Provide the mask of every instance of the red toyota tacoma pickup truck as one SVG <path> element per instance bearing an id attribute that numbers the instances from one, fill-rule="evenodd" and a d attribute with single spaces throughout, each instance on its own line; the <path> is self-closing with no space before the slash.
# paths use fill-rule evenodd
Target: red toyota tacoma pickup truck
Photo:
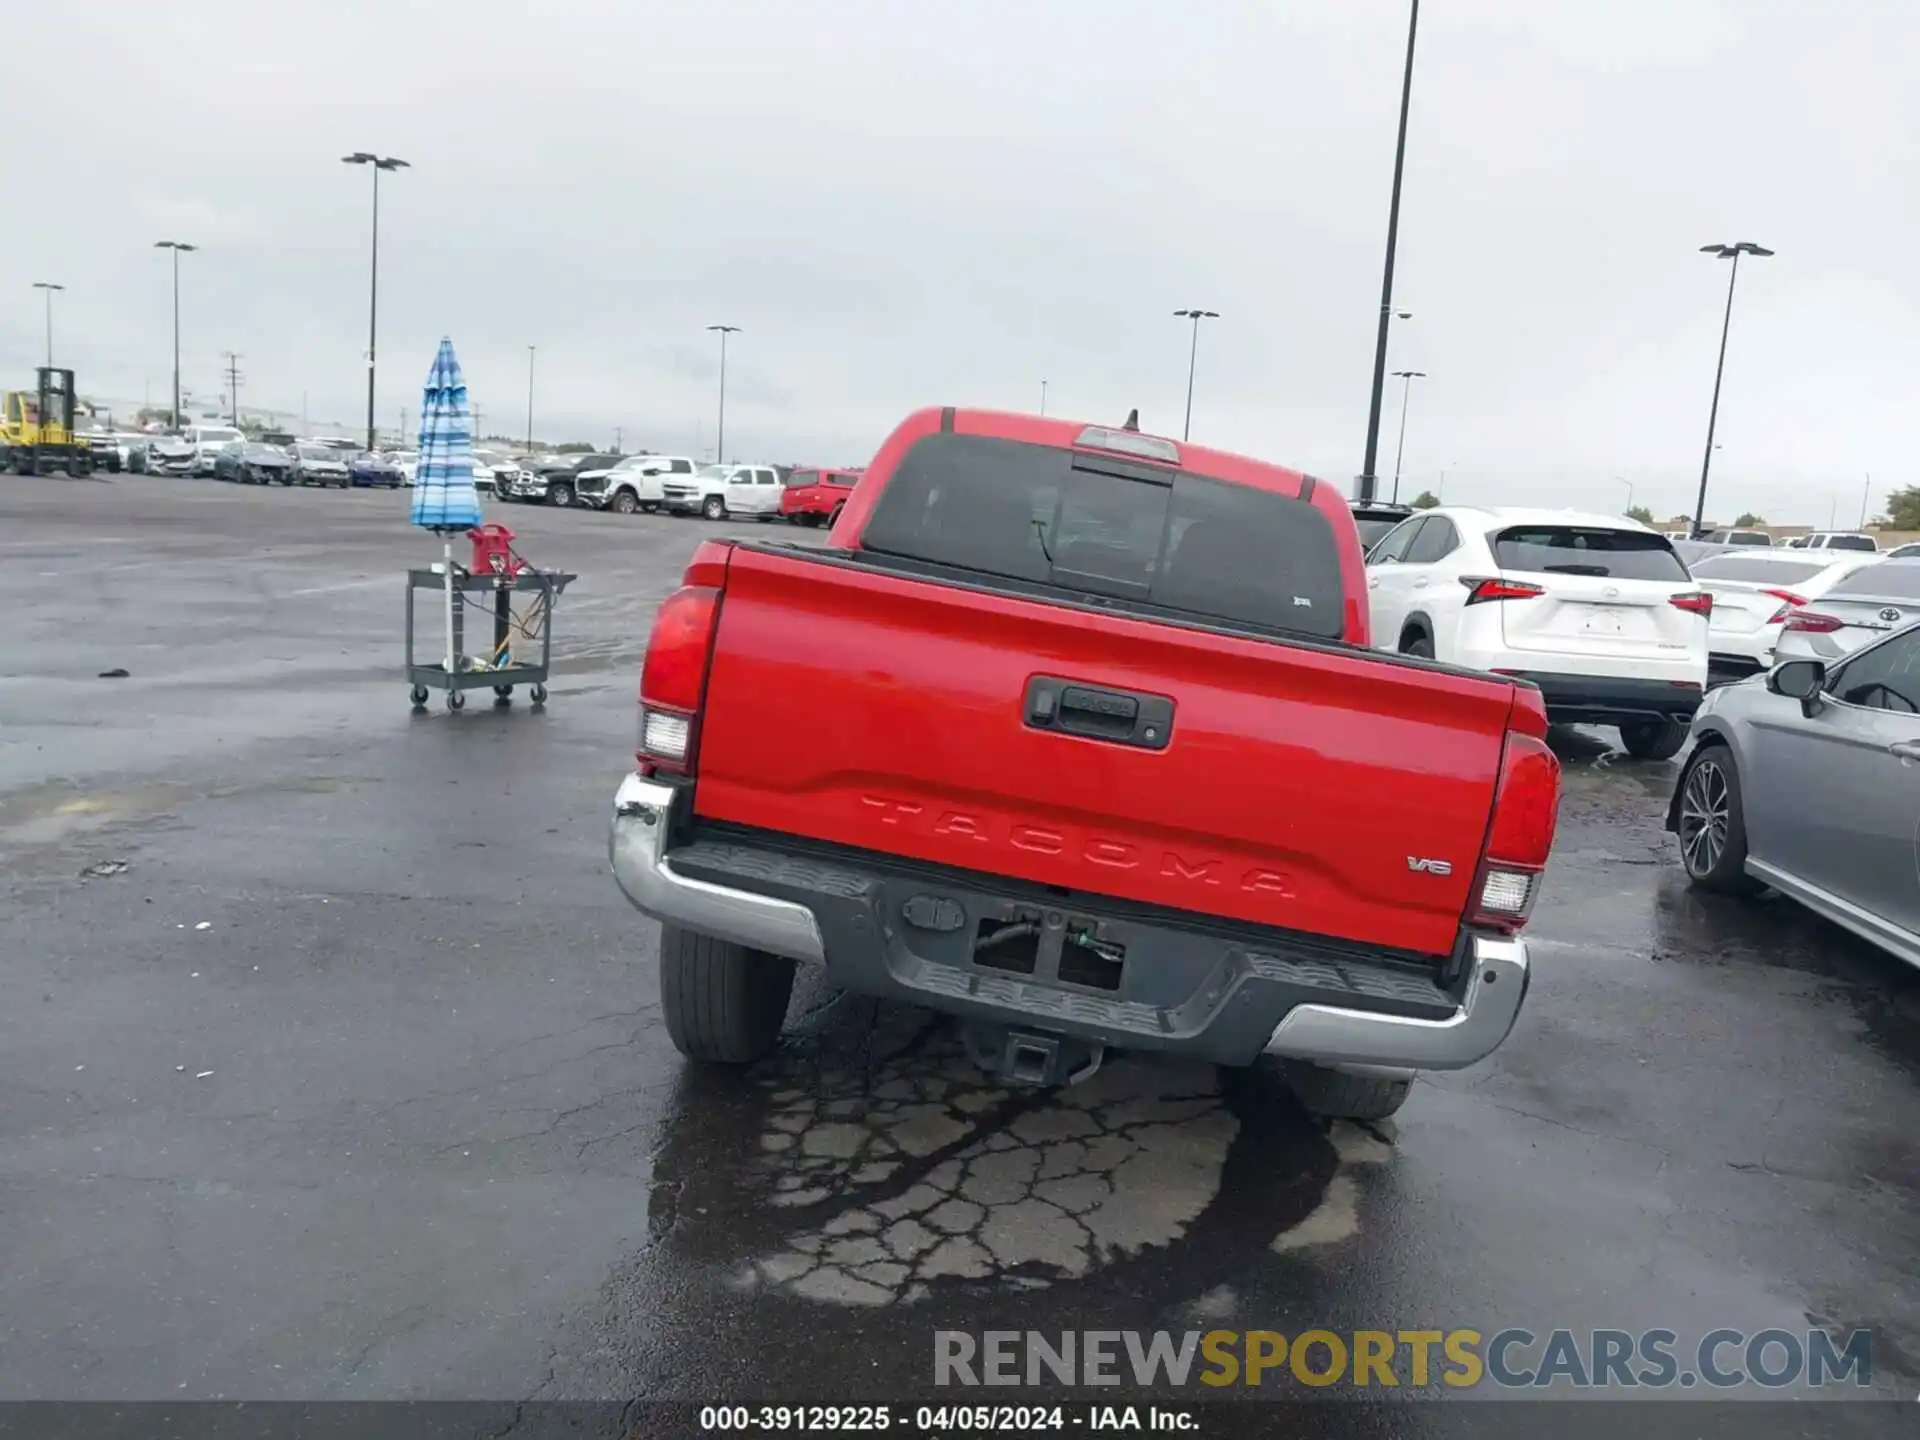
<path id="1" fill-rule="evenodd" d="M 1528 988 L 1527 920 L 1554 837 L 1560 777 L 1539 692 L 1521 681 L 1368 650 L 1363 560 L 1348 502 L 1331 487 L 1277 466 L 1153 436 L 1055 419 L 948 408 L 914 413 L 884 442 L 824 548 L 780 542 L 705 542 L 656 618 L 641 674 L 638 766 L 616 793 L 609 846 L 616 881 L 635 906 L 661 922 L 660 989 L 670 1038 L 695 1060 L 748 1063 L 777 1043 L 798 961 L 822 962 L 840 987 L 952 1013 L 974 1058 L 1012 1083 L 1051 1084 L 1085 1077 L 1110 1047 L 1180 1053 L 1238 1067 L 1277 1056 L 1307 1108 L 1374 1119 L 1397 1110 L 1416 1071 L 1461 1068 L 1484 1058 L 1507 1037 Z M 806 734 L 804 746 L 768 745 L 779 734 Z"/>

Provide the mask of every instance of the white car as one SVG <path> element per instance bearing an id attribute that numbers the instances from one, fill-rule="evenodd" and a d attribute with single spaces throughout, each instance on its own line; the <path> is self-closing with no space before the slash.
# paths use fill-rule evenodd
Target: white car
<path id="1" fill-rule="evenodd" d="M 1441 507 L 1413 516 L 1380 540 L 1366 556 L 1371 629 L 1375 647 L 1525 679 L 1538 686 L 1553 722 L 1618 726 L 1624 747 L 1638 759 L 1666 759 L 1678 753 L 1704 693 L 1708 666 L 1708 610 L 1710 605 L 1665 536 L 1632 521 L 1604 515 L 1528 508 Z"/>
<path id="2" fill-rule="evenodd" d="M 222 447 L 234 441 L 246 438 L 239 429 L 227 426 L 195 425 L 183 429 L 183 437 L 194 447 L 195 455 L 192 474 L 210 477 L 214 472 L 215 457 Z"/>
<path id="3" fill-rule="evenodd" d="M 692 479 L 700 467 L 689 457 L 651 454 L 626 457 L 610 468 L 583 472 L 575 478 L 575 493 L 580 503 L 625 514 L 657 511 L 665 503 L 665 485 L 670 478 Z"/>
<path id="4" fill-rule="evenodd" d="M 670 512 L 680 514 L 700 514 L 710 520 L 725 519 L 729 513 L 728 500 L 729 481 L 734 472 L 741 467 L 725 464 L 709 464 L 699 467 L 692 476 L 663 477 L 663 507 Z"/>
<path id="5" fill-rule="evenodd" d="M 736 465 L 727 481 L 725 499 L 727 509 L 731 514 L 765 520 L 779 517 L 783 488 L 779 472 L 773 466 L 761 465 Z"/>
<path id="6" fill-rule="evenodd" d="M 1782 547 L 1765 555 L 1729 551 L 1699 560 L 1692 567 L 1693 580 L 1713 599 L 1709 631 L 1710 669 L 1715 682 L 1737 680 L 1772 667 L 1784 624 L 1792 611 L 1806 605 L 1855 572 L 1881 563 L 1880 556 L 1846 552 L 1790 551 Z"/>
<path id="7" fill-rule="evenodd" d="M 1886 634 L 1920 622 L 1920 558 L 1900 557 L 1897 551 L 1880 562 L 1860 566 L 1827 587 L 1819 597 L 1808 597 L 1808 606 L 1787 613 L 1776 646 L 1775 663 L 1793 659 L 1818 659 L 1830 667 L 1841 658 Z"/>

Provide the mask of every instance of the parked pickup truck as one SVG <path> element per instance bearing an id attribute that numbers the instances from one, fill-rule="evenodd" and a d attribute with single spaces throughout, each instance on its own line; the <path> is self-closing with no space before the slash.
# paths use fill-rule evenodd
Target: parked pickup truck
<path id="1" fill-rule="evenodd" d="M 785 477 L 778 512 L 792 523 L 803 525 L 830 526 L 836 521 L 861 474 L 860 470 L 795 469 Z"/>
<path id="2" fill-rule="evenodd" d="M 973 1057 L 1013 1084 L 1083 1079 L 1110 1047 L 1180 1053 L 1236 1067 L 1277 1056 L 1309 1110 L 1376 1119 L 1400 1107 L 1415 1072 L 1471 1066 L 1504 1041 L 1528 990 L 1525 926 L 1553 840 L 1560 780 L 1539 692 L 1521 681 L 1368 650 L 1365 572 L 1349 503 L 1330 486 L 1277 466 L 1157 437 L 1054 419 L 947 408 L 914 413 L 884 443 L 823 547 L 775 541 L 704 542 L 657 615 L 641 673 L 637 767 L 614 796 L 609 859 L 629 901 L 661 922 L 660 991 L 670 1038 L 694 1060 L 749 1063 L 777 1043 L 798 961 L 822 962 L 840 987 L 954 1014 Z M 772 734 L 806 734 L 805 746 L 769 746 Z"/>

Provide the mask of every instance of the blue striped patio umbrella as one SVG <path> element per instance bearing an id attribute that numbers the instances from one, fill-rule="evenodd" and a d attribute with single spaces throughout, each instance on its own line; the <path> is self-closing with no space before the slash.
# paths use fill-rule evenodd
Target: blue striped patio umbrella
<path id="1" fill-rule="evenodd" d="M 450 339 L 442 339 L 426 383 L 418 445 L 418 461 L 412 496 L 412 524 L 440 532 L 465 531 L 481 523 L 481 513 L 473 475 L 471 413 L 466 385 Z"/>
<path id="2" fill-rule="evenodd" d="M 418 459 L 412 497 L 411 523 L 442 535 L 445 585 L 445 670 L 451 677 L 460 663 L 454 645 L 455 585 L 452 545 L 454 535 L 479 525 L 482 516 L 473 479 L 471 414 L 466 384 L 449 338 L 442 339 L 426 382 L 418 447 Z"/>

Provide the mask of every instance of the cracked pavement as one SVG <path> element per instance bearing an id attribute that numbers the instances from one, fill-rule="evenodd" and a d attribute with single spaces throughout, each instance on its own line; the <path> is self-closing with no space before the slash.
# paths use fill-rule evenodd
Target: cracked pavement
<path id="1" fill-rule="evenodd" d="M 1628 762 L 1587 731 L 1555 736 L 1568 774 L 1559 848 L 1532 931 L 1539 973 L 1515 1036 L 1487 1065 L 1423 1080 L 1397 1121 L 1372 1129 L 1314 1124 L 1272 1076 L 1116 1057 L 1084 1087 L 1042 1096 L 988 1084 L 940 1022 L 839 994 L 804 975 L 780 1054 L 743 1075 L 690 1070 L 671 1050 L 657 1013 L 655 936 L 604 875 L 605 806 L 631 750 L 635 677 L 648 618 L 697 540 L 726 527 L 496 506 L 530 556 L 582 574 L 559 608 L 552 703 L 410 715 L 398 673 L 401 570 L 431 547 L 404 525 L 404 496 L 272 491 L 135 477 L 88 484 L 9 478 L 0 492 L 0 588 L 11 622 L 0 644 L 0 1193 L 0 1398 L 694 1398 L 899 1396 L 928 1384 L 934 1329 L 1451 1326 L 1875 1327 L 1878 1374 L 1908 1397 L 1920 1388 L 1920 977 L 1784 902 L 1725 903 L 1686 891 L 1658 825 L 1674 767 Z"/>

